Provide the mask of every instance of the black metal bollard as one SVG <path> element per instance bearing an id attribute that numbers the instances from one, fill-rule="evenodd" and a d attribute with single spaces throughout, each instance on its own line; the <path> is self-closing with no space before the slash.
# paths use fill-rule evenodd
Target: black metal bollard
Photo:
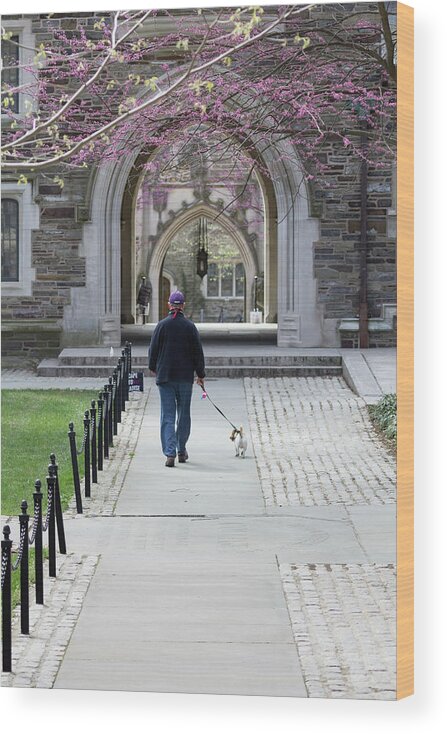
<path id="1" fill-rule="evenodd" d="M 104 415 L 104 404 L 103 393 L 100 391 L 97 402 L 98 407 L 97 414 L 98 418 L 97 423 L 97 435 L 98 457 L 98 470 L 102 471 L 103 469 L 104 447 L 103 442 Z"/>
<path id="2" fill-rule="evenodd" d="M 20 529 L 20 536 L 23 540 L 22 554 L 20 564 L 20 581 L 21 631 L 22 634 L 29 634 L 29 538 L 28 534 L 29 530 L 29 516 L 27 512 L 28 505 L 25 499 L 21 504 L 22 513 L 19 517 Z"/>
<path id="3" fill-rule="evenodd" d="M 129 356 L 128 343 L 126 340 L 124 352 L 125 356 L 125 384 L 124 382 L 125 388 L 125 401 L 126 403 L 129 399 L 129 371 L 130 373 L 129 366 Z"/>
<path id="4" fill-rule="evenodd" d="M 35 546 L 35 570 L 36 604 L 44 604 L 43 569 L 43 554 L 42 531 L 42 503 L 41 484 L 40 480 L 36 480 L 35 485 L 36 490 L 33 494 L 34 502 L 34 517 L 37 523 L 36 525 Z"/>
<path id="5" fill-rule="evenodd" d="M 128 387 L 127 364 L 127 357 L 125 349 L 122 350 L 122 355 L 121 359 L 122 363 L 122 402 L 121 407 L 122 411 L 126 411 L 126 401 L 128 398 L 126 388 L 126 384 Z"/>
<path id="6" fill-rule="evenodd" d="M 49 474 L 46 479 L 47 483 L 48 513 L 48 540 L 49 562 L 49 576 L 54 578 L 56 575 L 56 539 L 55 516 L 54 508 L 55 506 L 55 490 L 56 478 L 54 472 L 54 468 L 51 463 L 48 467 Z"/>
<path id="7" fill-rule="evenodd" d="M 97 415 L 96 404 L 93 399 L 91 402 L 90 416 L 91 422 L 91 455 L 92 477 L 92 483 L 98 483 L 97 468 Z"/>
<path id="8" fill-rule="evenodd" d="M 130 363 L 130 359 L 128 350 L 127 345 L 125 350 L 126 356 L 126 375 L 125 382 L 126 398 L 126 402 L 130 401 L 129 400 L 129 383 Z"/>
<path id="9" fill-rule="evenodd" d="M 113 378 L 109 376 L 109 383 L 108 387 L 109 395 L 109 429 L 108 433 L 109 437 L 109 446 L 113 448 L 114 425 L 114 415 L 113 417 L 114 411 L 114 387 Z"/>
<path id="10" fill-rule="evenodd" d="M 59 550 L 60 554 L 66 554 L 66 544 L 61 503 L 58 470 L 58 465 L 56 462 L 56 457 L 53 452 L 50 456 L 50 462 L 54 469 L 55 479 L 55 514 L 58 538 Z"/>
<path id="11" fill-rule="evenodd" d="M 4 538 L 1 542 L 1 553 L 2 609 L 2 668 L 3 672 L 11 672 L 12 668 L 12 606 L 11 583 L 11 554 L 12 540 L 10 540 L 10 527 L 6 524 L 3 529 Z"/>
<path id="12" fill-rule="evenodd" d="M 132 358 L 131 343 L 127 341 L 128 366 L 128 377 L 132 369 Z M 129 388 L 128 390 L 128 399 L 129 397 Z"/>
<path id="13" fill-rule="evenodd" d="M 71 457 L 76 504 L 77 511 L 78 515 L 83 513 L 79 473 L 76 443 L 76 435 L 73 422 L 70 422 L 68 435 L 70 444 Z"/>
<path id="14" fill-rule="evenodd" d="M 127 364 L 126 389 L 126 399 L 128 402 L 130 393 L 129 388 L 129 377 L 132 370 L 132 356 L 131 343 L 126 340 L 125 350 L 126 348 Z"/>
<path id="15" fill-rule="evenodd" d="M 85 439 L 84 452 L 84 465 L 85 497 L 91 497 L 91 486 L 90 463 L 90 421 L 89 412 L 87 409 L 84 414 L 84 435 Z"/>
<path id="16" fill-rule="evenodd" d="M 116 403 L 117 419 L 117 423 L 121 423 L 122 396 L 122 366 L 121 357 L 120 357 L 116 367 L 117 377 L 117 384 Z"/>
<path id="17" fill-rule="evenodd" d="M 109 401 L 109 394 L 108 387 L 107 383 L 104 387 L 103 397 L 104 399 L 104 416 L 103 420 L 104 428 L 104 437 L 103 442 L 104 454 L 104 458 L 107 459 L 109 458 Z"/>
<path id="18" fill-rule="evenodd" d="M 128 355 L 129 361 L 128 366 L 129 374 L 132 370 L 132 346 L 131 342 L 127 341 L 126 344 L 126 345 L 128 349 Z"/>
<path id="19" fill-rule="evenodd" d="M 112 377 L 113 383 L 112 392 L 113 414 L 113 436 L 117 435 L 118 431 L 118 411 L 117 407 L 118 397 L 117 398 L 118 392 L 118 376 L 116 368 L 113 372 L 113 379 Z"/>
<path id="20" fill-rule="evenodd" d="M 119 406 L 120 420 L 122 420 L 121 414 L 125 409 L 124 405 L 125 401 L 124 388 L 125 364 L 125 359 L 123 355 L 119 358 L 120 376 L 120 404 Z"/>

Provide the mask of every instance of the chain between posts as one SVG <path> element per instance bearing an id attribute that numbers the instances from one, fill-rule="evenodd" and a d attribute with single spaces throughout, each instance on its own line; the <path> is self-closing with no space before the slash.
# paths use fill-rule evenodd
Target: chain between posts
<path id="1" fill-rule="evenodd" d="M 31 534 L 29 538 L 29 545 L 33 545 L 35 541 L 38 526 L 39 518 L 39 509 L 36 503 L 34 503 L 34 508 L 33 525 L 31 530 Z"/>
<path id="2" fill-rule="evenodd" d="M 17 553 L 17 558 L 15 562 L 11 564 L 12 571 L 17 570 L 20 565 L 22 558 L 25 542 L 26 528 L 23 524 L 20 530 L 20 536 L 19 547 Z"/>
<path id="3" fill-rule="evenodd" d="M 8 569 L 9 558 L 5 548 L 2 548 L 1 569 L 1 588 L 3 589 L 5 581 L 7 569 Z"/>
<path id="4" fill-rule="evenodd" d="M 103 418 L 103 408 L 104 402 L 102 397 L 101 396 L 98 400 L 98 427 Z M 102 393 L 99 394 L 102 395 Z"/>
<path id="5" fill-rule="evenodd" d="M 84 451 L 86 445 L 88 430 L 87 425 L 84 425 L 84 433 L 83 438 L 82 445 L 80 449 L 77 449 L 77 454 L 78 456 L 82 454 Z"/>
<path id="6" fill-rule="evenodd" d="M 46 532 L 48 529 L 51 515 L 53 508 L 54 484 L 55 483 L 48 483 L 48 495 L 47 510 L 45 520 L 42 524 L 42 532 Z"/>

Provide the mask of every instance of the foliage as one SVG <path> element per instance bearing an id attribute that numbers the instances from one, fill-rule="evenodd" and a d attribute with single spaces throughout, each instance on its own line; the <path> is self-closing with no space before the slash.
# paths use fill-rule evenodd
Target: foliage
<path id="1" fill-rule="evenodd" d="M 19 515 L 21 500 L 26 499 L 32 515 L 34 482 L 38 477 L 42 482 L 42 489 L 45 498 L 45 482 L 50 453 L 54 452 L 58 461 L 62 506 L 66 508 L 74 492 L 68 437 L 68 423 L 73 420 L 79 443 L 83 434 L 83 414 L 97 394 L 90 391 L 42 390 L 4 390 L 2 394 L 2 515 Z M 83 474 L 83 462 L 81 459 L 79 466 L 81 477 Z"/>
<path id="2" fill-rule="evenodd" d="M 395 443 L 397 439 L 397 394 L 386 394 L 377 404 L 369 408 L 371 416 L 374 422 L 385 437 Z"/>
<path id="3" fill-rule="evenodd" d="M 389 21 L 395 4 L 378 3 L 378 10 L 366 5 L 362 12 L 341 4 L 329 6 L 329 14 L 316 22 L 310 6 L 287 5 L 233 9 L 164 10 L 105 12 L 91 28 L 74 15 L 77 25 L 64 27 L 63 14 L 46 16 L 45 39 L 34 51 L 34 55 L 22 68 L 22 82 L 2 85 L 2 116 L 11 123 L 3 127 L 3 173 L 12 173 L 24 184 L 33 173 L 47 170 L 55 183 L 63 187 L 63 174 L 67 167 L 85 167 L 144 149 L 147 153 L 172 143 L 173 131 L 182 145 L 194 140 L 203 155 L 237 141 L 233 149 L 263 155 L 272 147 L 282 156 L 282 141 L 291 140 L 307 169 L 307 177 L 324 176 L 325 164 L 320 154 L 322 143 L 336 138 L 357 157 L 367 157 L 378 166 L 385 166 L 394 156 L 395 79 L 395 36 Z M 14 97 L 18 93 L 26 96 L 24 114 L 14 114 Z M 360 129 L 368 126 L 369 148 L 367 154 L 360 142 Z M 11 34 L 3 31 L 3 39 L 14 45 Z"/>

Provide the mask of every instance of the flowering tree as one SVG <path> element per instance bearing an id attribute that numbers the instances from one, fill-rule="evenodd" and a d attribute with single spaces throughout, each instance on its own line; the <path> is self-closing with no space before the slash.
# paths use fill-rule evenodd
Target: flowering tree
<path id="1" fill-rule="evenodd" d="M 63 172 L 74 167 L 88 167 L 100 161 L 115 159 L 137 149 L 165 149 L 167 154 L 148 160 L 147 167 L 173 165 L 168 146 L 176 139 L 176 155 L 193 140 L 201 156 L 220 156 L 231 150 L 235 163 L 249 151 L 258 166 L 263 152 L 287 139 L 292 142 L 302 160 L 308 177 L 324 177 L 325 164 L 320 155 L 322 144 L 334 138 L 358 156 L 368 156 L 375 166 L 388 165 L 394 155 L 395 73 L 393 25 L 387 3 L 378 3 L 378 13 L 366 11 L 359 6 L 314 6 L 289 6 L 177 11 L 156 10 L 106 13 L 88 27 L 78 22 L 74 30 L 50 21 L 64 16 L 48 16 L 48 32 L 52 38 L 36 48 L 33 62 L 14 75 L 10 72 L 20 63 L 12 59 L 6 64 L 7 80 L 2 83 L 2 114 L 10 123 L 4 127 L 2 161 L 3 171 L 24 182 L 30 173 L 44 172 L 63 186 Z M 26 92 L 27 108 L 16 114 L 16 98 Z M 17 45 L 9 32 L 2 30 L 3 42 L 9 49 Z M 368 152 L 360 143 L 359 131 L 368 128 Z M 319 23 L 315 21 L 314 8 L 327 8 Z"/>

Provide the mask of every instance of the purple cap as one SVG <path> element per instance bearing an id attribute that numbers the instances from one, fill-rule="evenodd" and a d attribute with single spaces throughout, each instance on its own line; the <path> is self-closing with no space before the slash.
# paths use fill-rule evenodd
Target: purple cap
<path id="1" fill-rule="evenodd" d="M 177 290 L 172 293 L 171 294 L 169 298 L 169 303 L 173 305 L 177 305 L 184 304 L 185 300 L 183 293 Z"/>

